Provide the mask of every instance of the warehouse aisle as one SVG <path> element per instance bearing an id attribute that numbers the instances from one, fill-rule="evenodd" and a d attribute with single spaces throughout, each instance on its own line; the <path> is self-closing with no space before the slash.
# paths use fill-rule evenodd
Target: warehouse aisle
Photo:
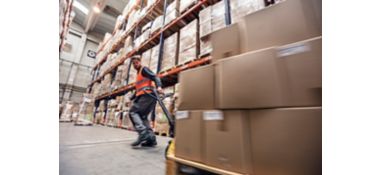
<path id="1" fill-rule="evenodd" d="M 136 132 L 102 126 L 74 126 L 73 123 L 60 123 L 60 146 L 59 150 L 60 162 L 60 175 L 69 175 L 104 174 L 111 175 L 124 174 L 139 175 L 154 174 L 156 175 L 165 174 L 165 162 L 164 153 L 167 142 L 171 139 L 168 137 L 157 137 L 158 145 L 154 148 L 147 148 L 133 149 L 128 145 L 135 140 L 137 136 Z"/>

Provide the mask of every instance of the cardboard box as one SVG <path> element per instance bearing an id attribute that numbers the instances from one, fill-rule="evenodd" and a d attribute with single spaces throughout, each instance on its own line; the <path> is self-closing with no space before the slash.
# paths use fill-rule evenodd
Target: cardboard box
<path id="1" fill-rule="evenodd" d="M 163 16 L 161 16 L 163 15 L 159 16 L 156 18 L 155 19 L 153 23 L 151 28 L 151 32 L 152 34 L 159 30 L 159 28 L 160 30 L 163 24 Z"/>
<path id="2" fill-rule="evenodd" d="M 187 25 L 180 30 L 179 54 L 178 63 L 178 64 L 182 64 L 186 62 L 191 60 L 196 59 L 199 53 L 199 44 L 198 21 L 199 20 L 195 19 Z"/>
<path id="3" fill-rule="evenodd" d="M 151 58 L 151 54 L 152 50 L 150 49 L 148 50 L 146 50 L 142 55 L 142 59 L 141 64 L 144 66 L 148 66 L 149 68 Z"/>
<path id="4" fill-rule="evenodd" d="M 208 165 L 227 170 L 240 173 L 252 173 L 252 165 L 251 150 L 249 128 L 249 111 L 245 110 L 228 110 L 224 111 L 204 111 L 203 116 L 205 127 L 205 132 L 206 156 L 205 163 Z"/>
<path id="5" fill-rule="evenodd" d="M 175 132 L 176 133 L 175 140 L 175 156 L 178 157 L 193 161 L 204 163 L 204 136 L 203 115 L 203 111 L 179 111 L 176 113 Z"/>
<path id="6" fill-rule="evenodd" d="M 220 109 L 241 109 L 264 108 L 286 107 L 299 106 L 321 106 L 321 94 L 322 90 L 321 86 L 321 38 L 320 37 L 296 43 L 289 46 L 275 47 L 249 52 L 222 60 L 216 63 L 216 72 L 215 76 L 216 92 L 216 107 Z"/>
<path id="7" fill-rule="evenodd" d="M 199 1 L 197 0 L 181 0 L 180 2 L 180 6 L 179 10 L 182 14 L 184 12 L 193 5 L 197 3 Z"/>
<path id="8" fill-rule="evenodd" d="M 166 25 L 168 24 L 179 16 L 179 10 L 178 12 L 179 6 L 180 1 L 179 0 L 175 0 L 170 4 L 168 5 L 166 9 L 165 24 Z"/>
<path id="9" fill-rule="evenodd" d="M 159 54 L 159 45 L 154 46 L 151 50 L 152 50 L 150 63 L 149 67 L 152 72 L 157 73 L 158 62 Z"/>
<path id="10" fill-rule="evenodd" d="M 283 108 L 273 109 L 251 110 L 250 115 L 251 140 L 253 164 L 255 174 L 276 175 L 282 175 L 286 174 L 297 175 L 318 175 L 322 174 L 322 107 L 306 107 L 304 108 Z"/>
<path id="11" fill-rule="evenodd" d="M 249 14 L 261 9 L 265 7 L 265 5 L 264 0 L 230 0 L 231 18 L 231 23 L 235 23 L 240 21 L 243 17 Z"/>
<path id="12" fill-rule="evenodd" d="M 212 50 L 211 54 L 213 61 L 213 62 L 218 60 L 224 58 L 236 55 L 241 53 L 240 46 L 240 38 L 239 27 L 237 24 L 233 24 L 229 26 L 220 30 L 213 32 L 210 37 L 211 37 L 211 44 L 213 49 Z"/>
<path id="13" fill-rule="evenodd" d="M 214 83 L 214 65 L 207 65 L 197 68 L 195 68 L 181 72 L 179 75 L 179 80 L 180 86 L 179 84 L 178 110 L 192 110 L 213 109 L 215 108 L 214 99 L 214 88 L 215 90 Z"/>
<path id="14" fill-rule="evenodd" d="M 212 27 L 212 31 L 216 31 L 222 28 L 226 27 L 225 16 L 225 5 L 224 1 L 220 1 L 212 6 L 212 21 L 211 19 Z"/>
<path id="15" fill-rule="evenodd" d="M 200 56 L 203 56 L 208 54 L 212 52 L 212 49 L 211 40 L 209 36 L 207 36 L 201 39 L 200 40 Z"/>
<path id="16" fill-rule="evenodd" d="M 208 6 L 200 11 L 199 14 L 200 37 L 202 38 L 202 37 L 207 35 L 211 33 L 212 31 L 212 25 L 211 21 L 212 15 L 212 6 Z"/>
<path id="17" fill-rule="evenodd" d="M 242 52 L 246 52 L 260 49 L 274 46 L 282 45 L 322 35 L 321 14 L 321 0 L 310 0 L 306 1 L 302 0 L 287 0 L 255 12 L 249 15 L 245 16 L 243 20 L 239 23 L 241 31 L 240 30 L 241 46 Z"/>
<path id="18" fill-rule="evenodd" d="M 177 61 L 178 56 L 179 46 L 178 33 L 174 33 L 174 34 L 165 39 L 164 45 L 163 58 L 161 68 L 160 70 L 166 70 L 171 68 L 175 66 Z"/>

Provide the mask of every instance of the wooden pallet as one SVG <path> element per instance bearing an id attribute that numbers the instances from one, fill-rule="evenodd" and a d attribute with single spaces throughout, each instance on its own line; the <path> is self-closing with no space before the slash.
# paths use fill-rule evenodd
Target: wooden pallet
<path id="1" fill-rule="evenodd" d="M 155 135 L 162 136 L 169 136 L 169 132 L 167 131 L 155 131 L 155 133 L 154 131 Z"/>
<path id="2" fill-rule="evenodd" d="M 168 172 L 179 172 L 179 167 L 180 169 L 181 165 L 185 165 L 191 167 L 209 172 L 217 174 L 230 175 L 243 175 L 243 174 L 235 172 L 233 172 L 210 166 L 197 162 L 192 161 L 176 157 L 177 156 L 172 155 L 168 155 L 167 158 L 169 160 L 174 162 L 167 162 L 167 168 L 171 168 L 171 170 L 165 170 Z M 172 163 L 175 162 L 175 164 Z"/>
<path id="3" fill-rule="evenodd" d="M 200 54 L 199 57 L 200 58 L 207 57 L 205 56 L 210 56 L 211 54 L 211 52 L 207 52 L 209 53 Z"/>

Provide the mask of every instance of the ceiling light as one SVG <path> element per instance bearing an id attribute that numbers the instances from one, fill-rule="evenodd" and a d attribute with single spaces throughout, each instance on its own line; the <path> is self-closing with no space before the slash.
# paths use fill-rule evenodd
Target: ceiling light
<path id="1" fill-rule="evenodd" d="M 87 15 L 89 11 L 85 6 L 77 1 L 74 1 L 73 4 L 73 6 L 80 10 L 82 12 Z"/>
<path id="2" fill-rule="evenodd" d="M 95 6 L 94 7 L 93 9 L 95 13 L 100 13 L 100 10 L 98 6 L 97 5 Z"/>

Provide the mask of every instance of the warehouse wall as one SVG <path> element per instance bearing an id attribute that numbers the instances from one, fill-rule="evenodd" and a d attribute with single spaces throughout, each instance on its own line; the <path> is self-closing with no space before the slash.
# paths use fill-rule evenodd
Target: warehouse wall
<path id="1" fill-rule="evenodd" d="M 60 103 L 67 101 L 81 102 L 80 101 L 83 93 L 86 92 L 87 85 L 91 82 L 91 72 L 92 68 L 95 64 L 96 59 L 88 56 L 88 51 L 96 51 L 100 40 L 99 36 L 93 35 L 88 35 L 83 33 L 84 30 L 77 24 L 73 23 L 73 24 L 70 28 L 66 38 L 66 43 L 64 48 L 61 52 L 59 57 L 60 61 L 59 69 L 60 73 L 59 82 L 59 99 Z"/>

